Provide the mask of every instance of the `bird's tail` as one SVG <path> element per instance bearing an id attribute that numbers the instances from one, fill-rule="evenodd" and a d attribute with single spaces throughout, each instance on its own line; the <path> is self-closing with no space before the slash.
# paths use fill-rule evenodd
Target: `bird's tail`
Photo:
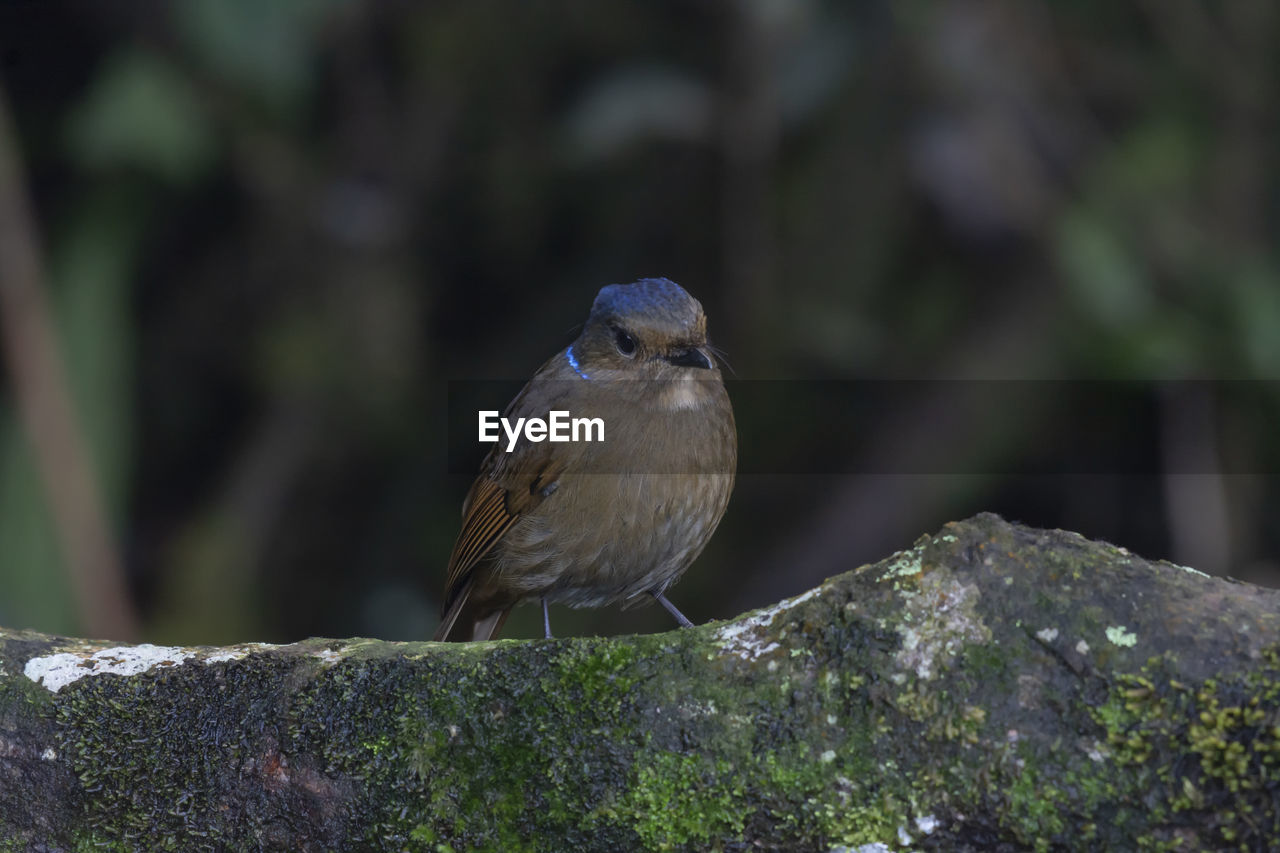
<path id="1" fill-rule="evenodd" d="M 510 608 L 481 612 L 469 602 L 474 578 L 467 581 L 446 610 L 434 637 L 434 641 L 460 642 L 492 640 L 497 637 L 510 612 Z"/>

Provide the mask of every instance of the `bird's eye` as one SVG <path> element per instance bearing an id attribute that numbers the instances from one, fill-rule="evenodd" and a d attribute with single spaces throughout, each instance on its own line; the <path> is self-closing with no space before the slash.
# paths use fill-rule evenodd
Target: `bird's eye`
<path id="1" fill-rule="evenodd" d="M 633 337 L 624 330 L 620 328 L 614 328 L 615 345 L 617 349 L 622 355 L 630 357 L 636 352 L 636 343 Z"/>

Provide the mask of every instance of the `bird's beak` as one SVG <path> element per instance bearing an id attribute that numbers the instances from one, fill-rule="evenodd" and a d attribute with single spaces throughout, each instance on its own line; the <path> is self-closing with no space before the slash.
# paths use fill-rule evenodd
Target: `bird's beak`
<path id="1" fill-rule="evenodd" d="M 702 349 L 694 347 L 672 350 L 662 357 L 671 364 L 677 366 L 689 367 L 703 369 L 711 369 L 713 364 L 710 358 Z"/>

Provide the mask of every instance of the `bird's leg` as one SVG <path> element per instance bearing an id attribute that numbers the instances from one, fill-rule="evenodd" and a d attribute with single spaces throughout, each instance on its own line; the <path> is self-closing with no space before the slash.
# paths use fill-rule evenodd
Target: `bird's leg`
<path id="1" fill-rule="evenodd" d="M 544 628 L 544 637 L 548 639 L 552 638 L 552 635 L 550 627 L 548 605 L 547 600 L 544 596 L 541 600 L 543 614 Z"/>
<path id="2" fill-rule="evenodd" d="M 665 596 L 662 592 L 650 590 L 650 593 L 675 619 L 680 626 L 686 628 L 693 627 L 693 623 L 678 610 Z"/>

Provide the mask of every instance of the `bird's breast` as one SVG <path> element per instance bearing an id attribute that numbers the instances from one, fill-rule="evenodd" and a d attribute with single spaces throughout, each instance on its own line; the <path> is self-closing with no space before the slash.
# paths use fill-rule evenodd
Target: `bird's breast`
<path id="1" fill-rule="evenodd" d="M 574 416 L 599 417 L 604 421 L 604 441 L 557 445 L 565 464 L 553 491 L 507 532 L 495 550 L 494 579 L 512 598 L 541 597 L 575 606 L 598 606 L 625 601 L 673 582 L 700 553 L 722 517 L 734 482 L 736 435 L 729 401 L 720 382 L 610 383 L 623 387 L 599 389 L 582 382 L 582 392 L 567 400 Z"/>
<path id="2" fill-rule="evenodd" d="M 699 554 L 720 520 L 732 487 L 732 474 L 565 474 L 554 497 L 516 524 L 503 539 L 498 569 L 504 584 L 524 595 L 545 595 L 552 600 L 576 606 L 598 606 L 623 601 L 653 589 L 665 589 Z"/>

